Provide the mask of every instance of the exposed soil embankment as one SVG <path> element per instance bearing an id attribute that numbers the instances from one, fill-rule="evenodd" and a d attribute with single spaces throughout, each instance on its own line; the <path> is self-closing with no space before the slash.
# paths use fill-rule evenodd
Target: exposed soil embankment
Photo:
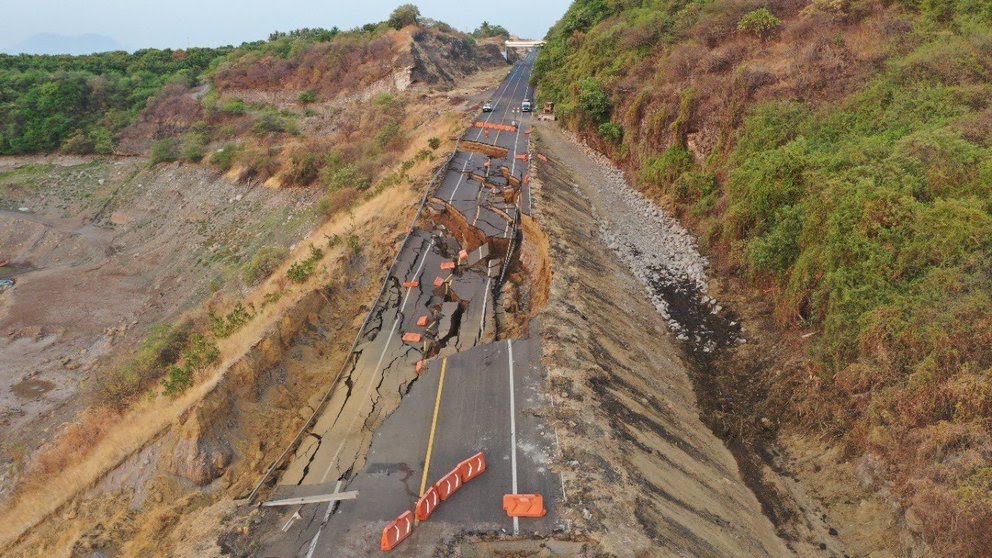
<path id="1" fill-rule="evenodd" d="M 561 465 L 568 501 L 567 517 L 578 532 L 589 531 L 612 556 L 690 555 L 695 556 L 781 556 L 789 553 L 741 477 L 732 455 L 700 420 L 696 397 L 680 352 L 667 335 L 667 321 L 656 309 L 644 287 L 605 243 L 591 205 L 572 185 L 579 178 L 554 160 L 538 164 L 535 208 L 549 238 L 553 264 L 549 302 L 539 318 L 543 324 L 544 363 L 548 371 L 562 453 Z"/>

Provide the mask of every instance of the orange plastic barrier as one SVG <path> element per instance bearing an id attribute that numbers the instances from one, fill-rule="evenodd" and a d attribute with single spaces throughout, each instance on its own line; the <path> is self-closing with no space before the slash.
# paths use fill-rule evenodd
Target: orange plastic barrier
<path id="1" fill-rule="evenodd" d="M 485 457 L 483 452 L 479 452 L 468 459 L 460 463 L 456 468 L 463 483 L 466 483 L 486 471 L 487 467 Z"/>
<path id="2" fill-rule="evenodd" d="M 440 264 L 440 269 L 448 271 L 453 270 L 456 268 L 456 264 L 453 262 L 444 262 Z"/>
<path id="3" fill-rule="evenodd" d="M 539 153 L 537 156 L 538 159 L 543 162 L 547 162 L 548 160 L 548 158 L 544 155 Z"/>
<path id="4" fill-rule="evenodd" d="M 444 283 L 444 279 L 441 277 L 437 277 L 434 281 L 433 283 L 434 287 L 441 287 Z"/>
<path id="5" fill-rule="evenodd" d="M 525 135 L 530 135 L 532 133 L 533 129 L 529 129 L 524 132 Z"/>
<path id="6" fill-rule="evenodd" d="M 503 510 L 511 517 L 539 518 L 545 516 L 547 511 L 544 507 L 543 500 L 543 496 L 539 494 L 508 494 L 503 496 Z"/>
<path id="7" fill-rule="evenodd" d="M 467 251 L 463 249 L 459 251 L 458 257 L 460 261 L 463 261 L 468 259 L 469 255 L 468 251 Z"/>
<path id="8" fill-rule="evenodd" d="M 396 520 L 390 523 L 384 528 L 380 545 L 381 551 L 387 552 L 393 549 L 401 542 L 410 536 L 412 532 L 414 515 L 411 511 L 406 511 Z"/>
<path id="9" fill-rule="evenodd" d="M 419 327 L 426 327 L 428 324 L 428 316 L 424 315 L 426 316 L 422 316 L 417 320 L 416 325 Z"/>
<path id="10" fill-rule="evenodd" d="M 422 338 L 421 334 L 413 332 L 408 332 L 403 335 L 402 341 L 406 343 L 412 343 L 416 344 L 421 342 Z"/>
<path id="11" fill-rule="evenodd" d="M 421 360 L 416 363 L 415 367 L 415 371 L 418 376 L 422 374 L 425 371 L 426 367 L 426 362 L 423 360 Z"/>
<path id="12" fill-rule="evenodd" d="M 518 154 L 513 157 L 517 160 L 521 160 L 525 161 L 529 160 L 529 154 L 525 153 L 521 154 Z"/>
<path id="13" fill-rule="evenodd" d="M 530 177 L 529 175 L 525 175 L 524 178 L 523 183 L 526 185 L 530 183 Z"/>
<path id="14" fill-rule="evenodd" d="M 420 521 L 426 521 L 436 509 L 440 501 L 438 492 L 436 486 L 431 486 L 419 500 L 416 505 L 416 518 Z"/>
<path id="15" fill-rule="evenodd" d="M 494 129 L 499 131 L 508 132 L 517 132 L 517 127 L 515 126 L 507 125 L 490 123 L 481 121 L 477 121 L 473 126 L 477 128 L 490 129 Z"/>
<path id="16" fill-rule="evenodd" d="M 460 488 L 463 484 L 459 470 L 456 466 L 456 468 L 440 480 L 434 485 L 442 501 L 446 500 Z"/>
<path id="17" fill-rule="evenodd" d="M 401 285 L 405 288 L 416 288 L 420 285 L 419 281 L 414 280 L 412 281 L 406 281 Z"/>

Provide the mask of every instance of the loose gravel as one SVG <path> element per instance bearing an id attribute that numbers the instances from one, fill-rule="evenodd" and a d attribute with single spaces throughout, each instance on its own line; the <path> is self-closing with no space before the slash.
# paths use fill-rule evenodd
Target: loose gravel
<path id="1" fill-rule="evenodd" d="M 593 163 L 595 168 L 572 168 L 589 179 L 590 187 L 573 186 L 579 194 L 590 200 L 601 238 L 643 284 L 650 299 L 678 339 L 689 343 L 691 352 L 708 354 L 722 346 L 742 342 L 739 325 L 730 317 L 725 317 L 722 306 L 712 297 L 707 295 L 707 277 L 708 261 L 699 251 L 695 238 L 675 219 L 627 183 L 622 171 L 603 155 L 589 147 L 574 135 L 566 132 L 565 135 L 573 147 Z"/>

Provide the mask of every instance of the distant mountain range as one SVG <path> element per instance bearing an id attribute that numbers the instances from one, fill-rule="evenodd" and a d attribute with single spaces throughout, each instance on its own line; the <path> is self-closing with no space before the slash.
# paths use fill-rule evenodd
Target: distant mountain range
<path id="1" fill-rule="evenodd" d="M 32 54 L 65 54 L 78 55 L 120 50 L 124 50 L 123 46 L 114 38 L 102 35 L 89 33 L 76 36 L 69 36 L 51 33 L 41 33 L 32 36 L 8 48 L 3 48 L 4 52 L 11 54 L 27 53 Z"/>

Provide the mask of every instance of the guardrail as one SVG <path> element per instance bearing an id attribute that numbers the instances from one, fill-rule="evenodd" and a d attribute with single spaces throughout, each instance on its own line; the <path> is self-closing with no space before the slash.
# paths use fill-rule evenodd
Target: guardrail
<path id="1" fill-rule="evenodd" d="M 449 168 L 451 161 L 457 153 L 462 140 L 458 139 L 452 151 L 432 177 L 428 183 L 413 222 L 391 264 L 388 272 L 384 279 L 374 306 L 370 310 L 358 331 L 349 351 L 348 356 L 335 376 L 328 389 L 308 419 L 301 428 L 290 444 L 268 468 L 247 497 L 247 504 L 252 504 L 262 487 L 282 464 L 288 456 L 299 444 L 307 432 L 324 408 L 334 391 L 340 378 L 353 359 L 358 344 L 373 315 L 382 303 L 383 296 L 392 277 L 400 256 L 407 246 L 413 233 L 415 225 L 419 221 L 425 206 L 433 191 L 438 187 L 440 179 Z"/>

